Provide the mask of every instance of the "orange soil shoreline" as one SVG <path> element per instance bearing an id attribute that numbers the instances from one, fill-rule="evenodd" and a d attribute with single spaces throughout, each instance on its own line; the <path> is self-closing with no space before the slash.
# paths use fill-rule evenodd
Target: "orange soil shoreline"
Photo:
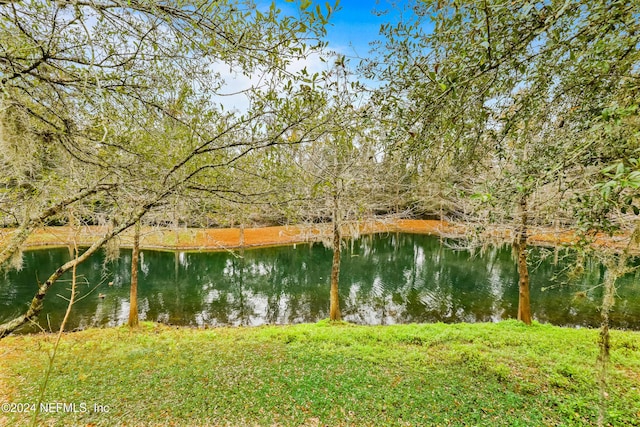
<path id="1" fill-rule="evenodd" d="M 328 226 L 318 225 L 310 226 L 299 225 L 252 228 L 246 228 L 243 233 L 237 228 L 205 229 L 173 229 L 144 227 L 141 236 L 141 247 L 148 249 L 202 251 L 219 251 L 244 247 L 276 246 L 324 240 L 330 236 L 331 231 Z M 436 220 L 404 220 L 364 222 L 360 225 L 360 234 L 389 233 L 397 232 L 427 234 L 457 238 L 464 237 L 467 233 L 463 225 Z M 106 231 L 106 227 L 92 226 L 85 226 L 76 231 L 68 227 L 45 227 L 37 230 L 25 241 L 25 246 L 30 248 L 72 245 L 75 237 L 79 246 L 89 246 Z M 531 230 L 529 244 L 545 246 L 569 245 L 576 240 L 574 232 L 539 228 Z M 597 246 L 619 250 L 623 249 L 628 241 L 628 234 L 619 234 L 612 237 L 600 236 L 596 239 Z M 513 237 L 510 229 L 494 229 L 490 235 L 498 240 L 508 241 Z M 132 247 L 132 230 L 128 230 L 119 237 L 121 247 Z M 0 230 L 0 246 L 8 242 L 13 230 Z"/>
<path id="2" fill-rule="evenodd" d="M 141 234 L 141 247 L 149 249 L 164 249 L 201 250 L 212 251 L 248 247 L 273 246 L 319 241 L 329 236 L 331 231 L 329 227 L 321 225 L 306 226 L 301 224 L 291 226 L 282 226 L 247 228 L 242 231 L 238 228 L 203 229 L 191 228 L 180 228 L 176 229 L 143 227 Z M 108 228 L 98 226 L 83 226 L 77 232 L 68 227 L 45 227 L 38 229 L 31 234 L 25 243 L 24 247 L 65 246 L 73 244 L 74 236 L 79 246 L 87 246 L 96 241 Z M 391 232 L 408 232 L 440 235 L 461 232 L 457 228 L 444 221 L 429 221 L 400 220 L 391 222 L 368 222 L 360 225 L 360 234 L 367 234 Z M 121 247 L 130 247 L 133 241 L 132 230 L 130 229 L 119 236 Z M 0 230 L 0 245 L 7 243 L 13 230 Z"/>

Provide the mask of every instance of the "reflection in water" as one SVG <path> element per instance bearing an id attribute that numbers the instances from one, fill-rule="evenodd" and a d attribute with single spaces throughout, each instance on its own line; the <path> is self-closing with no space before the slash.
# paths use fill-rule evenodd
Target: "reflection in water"
<path id="1" fill-rule="evenodd" d="M 140 255 L 139 308 L 141 319 L 181 325 L 250 325 L 313 322 L 328 317 L 331 252 L 317 244 L 291 247 L 264 248 L 235 252 L 199 253 L 144 251 Z M 351 243 L 344 253 L 340 282 L 342 312 L 345 320 L 363 324 L 384 324 L 422 322 L 484 322 L 516 317 L 518 293 L 516 267 L 509 248 L 492 248 L 481 255 L 447 248 L 436 237 L 405 234 L 366 236 Z M 602 280 L 604 269 L 596 262 L 587 262 L 584 275 L 569 281 L 566 272 L 573 259 L 569 253 L 554 264 L 552 251 L 533 247 L 531 251 L 531 298 L 534 317 L 541 322 L 572 326 L 598 326 L 602 289 L 597 285 Z M 74 307 L 70 328 L 85 328 L 91 326 L 112 326 L 127 323 L 131 253 L 122 250 L 122 256 L 115 262 L 105 263 L 103 255 L 96 255 L 80 266 L 80 299 Z M 0 284 L 0 323 L 24 312 L 36 290 L 37 283 L 71 257 L 66 248 L 25 252 L 24 270 L 5 273 Z M 640 302 L 637 276 L 631 275 L 619 280 L 618 297 L 612 319 L 616 327 L 640 329 Z M 57 328 L 66 307 L 70 275 L 66 275 L 51 288 L 39 323 L 44 329 Z M 98 298 L 98 293 L 107 294 L 105 299 Z"/>

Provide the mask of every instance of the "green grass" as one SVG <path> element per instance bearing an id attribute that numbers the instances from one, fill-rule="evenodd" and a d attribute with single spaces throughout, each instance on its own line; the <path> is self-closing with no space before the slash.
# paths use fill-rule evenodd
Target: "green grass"
<path id="1" fill-rule="evenodd" d="M 554 426 L 595 425 L 597 418 L 598 391 L 595 371 L 597 331 L 568 329 L 536 324 L 529 328 L 512 320 L 496 324 L 414 325 L 376 327 L 321 322 L 317 324 L 248 328 L 178 329 L 147 323 L 137 332 L 127 328 L 97 329 L 64 335 L 44 401 L 86 404 L 89 412 L 41 414 L 40 422 L 55 425 L 125 425 L 338 426 L 471 425 L 486 426 Z M 0 341 L 0 386 L 5 388 L 3 399 L 12 402 L 35 402 L 37 391 L 53 340 L 52 336 L 17 336 Z M 614 426 L 640 426 L 640 333 L 613 331 L 612 362 L 607 422 Z M 23 425 L 29 421 L 25 414 L 0 413 L 0 424 Z M 92 413 L 93 403 L 109 407 L 108 413 Z"/>

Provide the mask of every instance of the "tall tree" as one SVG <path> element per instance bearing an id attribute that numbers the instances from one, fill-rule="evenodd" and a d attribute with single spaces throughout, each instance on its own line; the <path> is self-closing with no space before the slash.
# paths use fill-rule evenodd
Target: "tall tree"
<path id="1" fill-rule="evenodd" d="M 562 1 L 514 2 L 503 0 L 480 0 L 466 3 L 436 0 L 411 3 L 414 18 L 383 28 L 386 39 L 379 49 L 382 61 L 368 63 L 366 70 L 388 82 L 381 90 L 380 100 L 391 99 L 387 104 L 402 125 L 398 136 L 419 151 L 426 151 L 459 164 L 476 164 L 468 170 L 477 178 L 466 181 L 472 185 L 460 188 L 461 195 L 479 194 L 480 198 L 511 207 L 494 215 L 514 222 L 520 272 L 520 317 L 528 322 L 528 272 L 526 266 L 527 228 L 539 215 L 533 215 L 540 204 L 533 199 L 542 193 L 556 205 L 580 183 L 580 172 L 588 161 L 597 160 L 599 144 L 585 138 L 585 130 L 631 76 L 637 64 L 638 24 L 636 18 L 639 7 L 634 3 L 568 0 Z"/>
<path id="2" fill-rule="evenodd" d="M 318 138 L 297 148 L 289 157 L 298 170 L 292 172 L 295 178 L 294 185 L 288 193 L 293 202 L 288 207 L 295 206 L 294 210 L 288 213 L 298 221 L 315 224 L 325 223 L 329 228 L 328 236 L 323 242 L 332 249 L 332 264 L 330 276 L 330 305 L 329 312 L 331 320 L 341 320 L 339 284 L 342 248 L 345 238 L 356 238 L 360 233 L 361 221 L 373 218 L 380 203 L 379 186 L 377 179 L 377 143 L 373 129 L 373 123 L 368 114 L 369 107 L 361 96 L 362 88 L 348 69 L 343 58 L 337 57 L 333 66 L 321 75 L 316 83 L 320 100 L 325 106 L 316 124 L 320 133 Z"/>
<path id="3" fill-rule="evenodd" d="M 138 309 L 138 279 L 140 243 L 140 233 L 141 225 L 139 219 L 134 226 L 134 233 L 132 250 L 131 265 L 130 303 L 130 307 L 128 321 L 128 327 L 135 327 L 139 326 Z"/>
<path id="4" fill-rule="evenodd" d="M 12 166 L 13 176 L 2 176 L 12 195 L 2 209 L 22 224 L 1 257 L 10 257 L 34 228 L 58 214 L 66 206 L 81 200 L 94 207 L 93 212 L 110 218 L 115 225 L 76 259 L 60 267 L 41 285 L 26 314 L 0 326 L 0 336 L 4 336 L 36 316 L 49 289 L 62 274 L 84 260 L 114 236 L 136 223 L 142 216 L 165 205 L 168 200 L 190 191 L 200 191 L 199 184 L 223 175 L 231 165 L 253 151 L 280 144 L 282 133 L 302 125 L 314 113 L 299 101 L 304 94 L 294 82 L 300 77 L 286 69 L 292 60 L 304 59 L 313 49 L 333 8 L 301 10 L 298 18 L 283 15 L 274 4 L 262 10 L 249 1 L 190 1 L 134 2 L 115 0 L 84 2 L 33 1 L 0 3 L 0 81 L 2 85 L 3 144 L 10 144 L 17 156 L 2 163 Z M 245 112 L 228 112 L 220 100 L 226 88 L 218 69 L 222 63 L 236 73 L 262 74 L 264 85 L 246 89 L 252 106 Z M 15 142 L 26 128 L 39 152 L 36 174 L 16 167 L 30 148 Z M 19 211 L 17 200 L 35 207 L 29 212 Z M 209 186 L 208 190 L 223 192 L 224 188 Z M 6 124 L 11 122 L 13 131 L 8 133 Z"/>
<path id="5" fill-rule="evenodd" d="M 574 211 L 578 219 L 579 233 L 581 237 L 580 249 L 600 259 L 606 267 L 603 279 L 603 300 L 601 308 L 601 325 L 599 338 L 598 377 L 600 395 L 598 425 L 602 426 L 606 425 L 608 392 L 608 368 L 610 356 L 611 338 L 609 328 L 610 312 L 615 305 L 616 283 L 619 278 L 637 269 L 632 260 L 631 254 L 638 250 L 640 243 L 640 207 L 638 201 L 640 194 L 640 162 L 637 155 L 640 148 L 640 140 L 638 130 L 640 126 L 639 104 L 637 100 L 640 93 L 640 86 L 632 80 L 618 94 L 617 103 L 605 109 L 589 130 L 590 136 L 602 145 L 603 153 L 615 154 L 612 158 L 604 168 L 600 166 L 591 168 L 592 172 L 585 179 L 588 185 L 575 195 Z M 598 233 L 612 234 L 621 229 L 626 230 L 624 246 L 613 251 L 611 249 L 595 247 L 590 244 Z"/>

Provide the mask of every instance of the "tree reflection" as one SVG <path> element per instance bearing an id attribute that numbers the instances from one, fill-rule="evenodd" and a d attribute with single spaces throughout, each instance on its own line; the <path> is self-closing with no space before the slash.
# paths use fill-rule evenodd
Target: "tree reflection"
<path id="1" fill-rule="evenodd" d="M 183 325 L 249 325 L 312 322 L 328 317 L 329 301 L 329 278 L 326 274 L 331 264 L 331 252 L 319 244 L 254 249 L 235 252 L 202 253 L 142 251 L 139 284 L 140 319 Z M 509 248 L 494 248 L 476 254 L 447 247 L 437 238 L 421 235 L 390 234 L 375 236 L 365 236 L 352 242 L 343 254 L 340 282 L 343 318 L 352 322 L 369 324 L 494 321 L 517 315 L 517 275 Z M 554 262 L 553 251 L 531 247 L 531 293 L 534 316 L 539 321 L 562 325 L 596 327 L 599 321 L 598 308 L 602 290 L 596 286 L 604 273 L 602 266 L 587 259 L 582 276 L 572 277 L 570 266 L 576 263 L 570 252 Z M 129 307 L 130 251 L 123 250 L 120 259 L 105 264 L 103 254 L 98 254 L 80 266 L 80 299 L 74 306 L 70 328 L 119 325 L 126 322 Z M 24 270 L 6 272 L 0 284 L 0 321 L 11 318 L 23 311 L 37 283 L 39 271 L 49 271 L 69 258 L 67 248 L 25 252 Z M 640 302 L 635 296 L 640 291 L 636 273 L 620 279 L 615 310 L 611 317 L 616 327 L 640 329 Z M 65 308 L 69 277 L 63 276 L 47 299 L 39 324 L 46 329 L 56 329 Z"/>

